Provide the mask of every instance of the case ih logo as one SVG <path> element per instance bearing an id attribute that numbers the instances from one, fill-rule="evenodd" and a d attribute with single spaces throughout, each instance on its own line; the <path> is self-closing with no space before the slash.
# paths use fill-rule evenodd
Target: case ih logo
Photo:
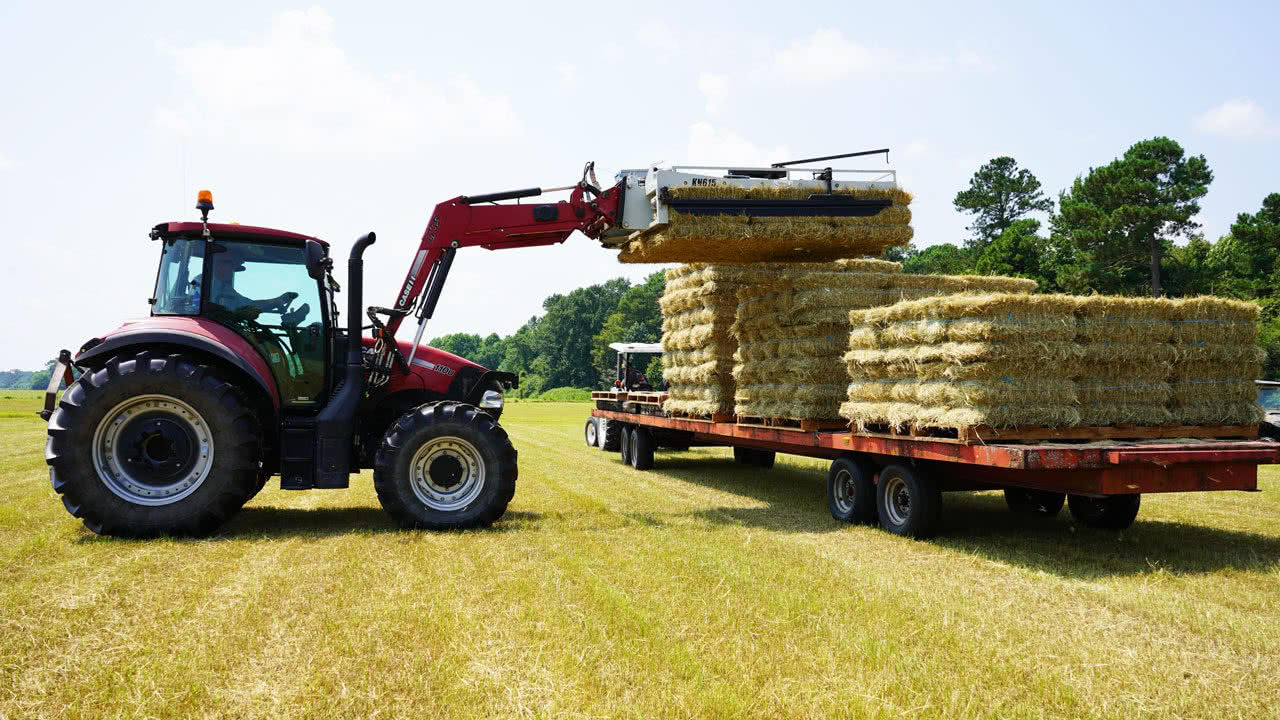
<path id="1" fill-rule="evenodd" d="M 404 308 L 414 287 L 418 275 L 426 258 L 428 251 L 423 248 L 417 255 L 406 280 L 400 297 L 397 303 L 397 308 Z M 423 245 L 428 248 L 433 242 L 439 227 L 439 220 L 437 216 L 433 215 L 426 232 Z"/>

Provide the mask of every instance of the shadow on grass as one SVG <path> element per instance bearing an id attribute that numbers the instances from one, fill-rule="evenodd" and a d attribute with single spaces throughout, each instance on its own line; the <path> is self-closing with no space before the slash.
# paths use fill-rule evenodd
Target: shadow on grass
<path id="1" fill-rule="evenodd" d="M 1016 566 L 1045 571 L 1059 576 L 1084 579 L 1162 571 L 1177 574 L 1208 573 L 1228 569 L 1267 571 L 1280 567 L 1280 538 L 1202 525 L 1143 519 L 1141 512 L 1133 527 L 1123 532 L 1093 530 L 1076 524 L 1065 507 L 1056 519 L 1011 513 L 999 493 L 946 493 L 941 530 L 931 544 Z M 692 513 L 713 524 L 736 524 L 783 532 L 828 532 L 846 527 L 831 518 L 826 503 L 825 473 L 811 469 L 780 465 L 770 471 L 736 464 L 730 459 L 678 457 L 661 458 L 654 470 L 679 480 L 751 498 L 768 505 L 762 508 L 715 508 Z"/>

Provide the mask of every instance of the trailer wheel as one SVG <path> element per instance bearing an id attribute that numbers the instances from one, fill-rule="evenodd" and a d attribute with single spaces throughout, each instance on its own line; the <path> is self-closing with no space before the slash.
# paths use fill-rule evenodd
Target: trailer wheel
<path id="1" fill-rule="evenodd" d="M 627 464 L 631 463 L 632 428 L 628 425 L 622 424 L 620 431 L 619 449 L 622 463 Z"/>
<path id="2" fill-rule="evenodd" d="M 1009 508 L 1016 513 L 1054 517 L 1060 513 L 1066 498 L 1064 493 L 1018 488 L 1004 488 L 1004 497 Z"/>
<path id="3" fill-rule="evenodd" d="M 879 472 L 876 506 L 880 522 L 883 528 L 895 534 L 919 538 L 927 538 L 936 534 L 940 522 L 942 502 L 941 491 L 937 484 L 918 470 L 904 465 L 893 464 L 885 467 Z"/>
<path id="4" fill-rule="evenodd" d="M 874 523 L 877 519 L 876 485 L 874 481 L 874 467 L 864 459 L 845 455 L 833 461 L 828 475 L 827 490 L 828 505 L 834 519 L 844 522 L 863 524 Z"/>
<path id="5" fill-rule="evenodd" d="M 596 447 L 598 443 L 598 427 L 596 418 L 592 417 L 587 419 L 584 431 L 586 445 L 589 447 Z"/>
<path id="6" fill-rule="evenodd" d="M 762 450 L 754 448 L 742 447 L 734 446 L 733 451 L 735 462 L 739 463 L 768 469 L 773 467 L 776 457 L 776 452 L 769 450 Z"/>
<path id="7" fill-rule="evenodd" d="M 442 401 L 423 405 L 403 415 L 387 432 L 375 459 L 374 486 L 382 506 L 401 527 L 408 528 L 439 529 L 461 529 L 488 526 L 502 516 L 514 494 L 517 475 L 517 454 L 506 432 L 486 413 L 471 405 L 450 401 Z"/>
<path id="8" fill-rule="evenodd" d="M 1075 495 L 1068 496 L 1067 501 L 1071 515 L 1083 525 L 1093 528 L 1111 530 L 1122 530 L 1131 526 L 1137 516 L 1140 506 L 1141 494 L 1110 495 L 1098 498 Z"/>
<path id="9" fill-rule="evenodd" d="M 237 389 L 213 370 L 184 355 L 157 356 L 144 351 L 126 359 L 113 358 L 100 369 L 86 373 L 65 392 L 49 422 L 46 455 L 51 482 L 68 512 L 96 534 L 143 538 L 163 534 L 203 536 L 214 532 L 260 488 L 261 430 L 257 419 Z"/>
<path id="10" fill-rule="evenodd" d="M 604 418 L 598 418 L 599 424 L 598 434 L 599 446 L 602 451 L 613 452 L 619 451 L 623 426 L 622 423 Z"/>
<path id="11" fill-rule="evenodd" d="M 630 451 L 630 464 L 637 470 L 648 470 L 654 468 L 654 441 L 652 433 L 646 427 L 636 427 L 631 430 Z"/>

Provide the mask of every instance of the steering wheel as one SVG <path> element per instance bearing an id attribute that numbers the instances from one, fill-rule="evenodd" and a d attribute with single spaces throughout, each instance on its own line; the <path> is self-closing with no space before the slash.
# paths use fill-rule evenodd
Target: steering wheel
<path id="1" fill-rule="evenodd" d="M 265 305 L 265 312 L 277 313 L 282 315 L 287 312 L 293 301 L 298 297 L 298 293 L 290 291 L 284 293 L 278 297 L 271 300 L 270 303 Z"/>

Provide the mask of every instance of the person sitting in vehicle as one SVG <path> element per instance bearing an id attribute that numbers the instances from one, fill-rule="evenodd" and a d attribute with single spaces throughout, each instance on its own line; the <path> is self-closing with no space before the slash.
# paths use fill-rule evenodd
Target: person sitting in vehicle
<path id="1" fill-rule="evenodd" d="M 628 389 L 635 390 L 653 390 L 652 386 L 648 381 L 644 374 L 635 369 L 629 360 L 626 365 L 626 384 Z"/>
<path id="2" fill-rule="evenodd" d="M 310 310 L 307 303 L 292 311 L 286 312 L 293 300 L 298 297 L 298 293 L 287 291 L 274 298 L 255 300 L 245 296 L 237 291 L 234 286 L 235 274 L 245 269 L 243 262 L 232 258 L 219 258 L 214 264 L 213 276 L 210 289 L 210 302 L 253 321 L 259 314 L 265 312 L 280 313 L 282 325 L 296 325 L 297 321 L 307 316 Z"/>

